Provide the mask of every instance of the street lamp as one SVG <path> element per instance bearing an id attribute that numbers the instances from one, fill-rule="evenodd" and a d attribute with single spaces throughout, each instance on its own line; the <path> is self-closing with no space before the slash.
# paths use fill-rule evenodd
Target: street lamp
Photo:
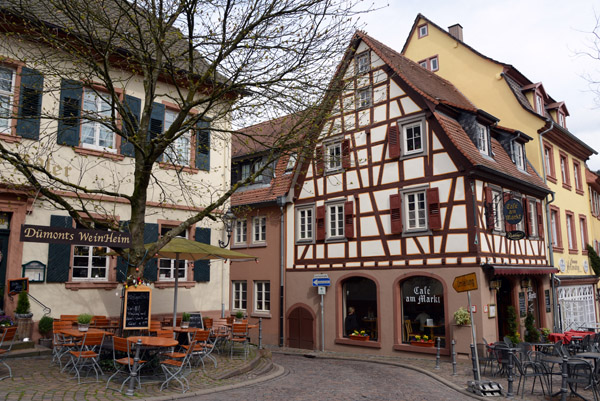
<path id="1" fill-rule="evenodd" d="M 527 289 L 531 287 L 532 285 L 531 280 L 529 277 L 525 277 L 521 279 L 520 284 L 522 289 Z"/>
<path id="2" fill-rule="evenodd" d="M 222 218 L 222 220 L 224 224 L 226 233 L 227 235 L 227 242 L 223 242 L 223 241 L 219 239 L 218 243 L 221 248 L 225 248 L 229 246 L 230 241 L 233 228 L 234 221 L 236 220 L 236 217 L 232 211 L 230 207 Z"/>
<path id="3" fill-rule="evenodd" d="M 499 279 L 492 279 L 494 280 L 490 280 L 489 287 L 490 290 L 499 290 L 501 287 L 502 281 Z"/>

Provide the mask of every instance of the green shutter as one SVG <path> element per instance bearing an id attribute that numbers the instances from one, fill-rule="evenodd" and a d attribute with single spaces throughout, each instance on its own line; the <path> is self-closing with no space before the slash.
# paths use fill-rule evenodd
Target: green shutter
<path id="1" fill-rule="evenodd" d="M 60 244 L 50 243 L 49 247 L 46 282 L 67 282 L 69 277 L 69 273 L 71 258 L 71 245 L 67 244 Z M 73 228 L 72 219 L 70 216 L 63 216 L 51 215 L 50 227 L 65 228 Z"/>
<path id="2" fill-rule="evenodd" d="M 134 135 L 137 130 L 139 126 L 140 115 L 141 111 L 141 99 L 128 95 L 126 95 L 124 105 L 126 111 L 131 119 L 135 125 L 135 130 L 131 133 L 123 123 L 123 129 L 124 135 L 128 137 Z M 135 150 L 133 144 L 126 140 L 126 138 L 122 138 L 121 147 L 121 154 L 128 156 L 133 157 Z"/>
<path id="3" fill-rule="evenodd" d="M 150 120 L 148 128 L 148 141 L 150 141 L 163 133 L 164 121 L 165 106 L 159 103 L 153 102 L 152 105 Z"/>
<path id="4" fill-rule="evenodd" d="M 196 134 L 196 141 L 195 164 L 196 168 L 207 171 L 211 170 L 210 169 L 210 123 L 203 121 L 199 121 L 197 125 Z"/>
<path id="5" fill-rule="evenodd" d="M 79 82 L 63 79 L 61 83 L 60 105 L 57 140 L 58 144 L 62 145 L 75 146 L 79 146 L 79 123 L 83 90 L 82 86 Z"/>
<path id="6" fill-rule="evenodd" d="M 158 224 L 150 223 L 146 223 L 144 229 L 144 244 L 146 244 L 158 241 Z M 158 267 L 157 259 L 153 258 L 147 262 L 145 267 L 143 276 L 148 280 L 152 281 L 156 281 L 158 275 L 157 271 Z"/>
<path id="7" fill-rule="evenodd" d="M 128 260 L 119 256 L 117 258 L 117 262 L 116 271 L 117 269 L 116 278 L 116 282 L 124 282 L 126 281 L 128 266 Z M 130 223 L 127 221 L 121 221 L 120 223 L 124 231 L 129 231 L 128 227 Z"/>
<path id="8" fill-rule="evenodd" d="M 29 68 L 23 67 L 21 71 L 21 84 L 19 94 L 19 114 L 16 129 L 17 135 L 25 138 L 37 140 L 39 139 L 41 108 L 42 104 L 43 86 L 44 78 L 40 72 Z"/>
<path id="9" fill-rule="evenodd" d="M 194 262 L 194 281 L 199 282 L 206 282 L 210 281 L 210 260 L 199 260 Z M 204 243 L 210 245 L 211 239 L 211 228 L 196 228 L 195 239 L 198 242 Z"/>

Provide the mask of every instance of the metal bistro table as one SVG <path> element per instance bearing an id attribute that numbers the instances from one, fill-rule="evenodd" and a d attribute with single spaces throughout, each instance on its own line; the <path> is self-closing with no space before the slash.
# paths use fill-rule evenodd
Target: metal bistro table
<path id="1" fill-rule="evenodd" d="M 583 365 L 587 368 L 588 362 L 579 357 L 583 353 L 576 356 L 577 357 L 557 356 L 545 356 L 541 361 L 561 365 L 561 390 L 553 394 L 551 392 L 551 398 L 560 395 L 561 397 L 561 401 L 566 401 L 567 397 L 575 395 L 585 401 L 587 399 L 576 391 L 577 384 L 582 384 L 587 388 L 588 381 L 591 383 L 592 378 L 582 378 L 586 381 L 578 381 L 582 379 L 577 375 L 570 376 L 571 371 L 577 371 L 577 367 Z M 552 386 L 552 372 L 551 370 L 549 379 L 551 388 Z M 590 374 L 593 374 L 593 368 L 589 365 Z"/>
<path id="2" fill-rule="evenodd" d="M 146 336 L 133 336 L 127 338 L 127 340 L 136 344 L 136 350 L 134 360 L 134 364 L 131 373 L 131 378 L 126 395 L 133 397 L 134 393 L 135 384 L 138 373 L 138 367 L 140 359 L 140 351 L 143 346 L 161 348 L 165 347 L 166 348 L 178 346 L 178 340 L 160 337 Z"/>

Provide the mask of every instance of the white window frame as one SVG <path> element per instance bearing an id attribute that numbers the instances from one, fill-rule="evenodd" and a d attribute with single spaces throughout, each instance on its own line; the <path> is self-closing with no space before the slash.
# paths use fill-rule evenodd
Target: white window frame
<path id="1" fill-rule="evenodd" d="M 555 210 L 550 210 L 550 214 L 552 238 L 552 246 L 554 247 L 558 247 L 559 242 L 558 235 L 559 228 L 558 227 L 559 222 L 558 220 L 559 216 L 558 214 L 559 212 Z"/>
<path id="2" fill-rule="evenodd" d="M 481 124 L 476 124 L 476 145 L 481 154 L 489 155 L 489 132 L 488 127 Z"/>
<path id="3" fill-rule="evenodd" d="M 530 236 L 535 237 L 539 235 L 538 231 L 537 210 L 537 202 L 534 198 L 529 198 L 529 208 L 528 212 L 530 224 L 529 231 L 530 229 Z"/>
<path id="4" fill-rule="evenodd" d="M 10 134 L 12 126 L 12 118 L 14 103 L 15 82 L 16 76 L 16 70 L 12 68 L 2 65 L 0 65 L 0 69 L 8 71 L 11 73 L 10 81 L 10 90 L 0 89 L 0 97 L 8 97 L 6 104 L 6 117 L 0 117 L 0 133 L 5 133 Z M 0 108 L 2 103 L 0 102 Z M 1 107 L 0 112 L 2 111 Z"/>
<path id="5" fill-rule="evenodd" d="M 512 142 L 512 146 L 513 152 L 514 162 L 518 169 L 522 171 L 525 171 L 525 154 L 523 144 L 515 142 Z"/>
<path id="6" fill-rule="evenodd" d="M 428 69 L 428 64 L 427 60 L 422 60 L 424 61 L 419 62 L 419 65 L 424 68 L 427 69 Z"/>
<path id="7" fill-rule="evenodd" d="M 553 175 L 551 162 L 552 152 L 551 148 L 547 147 L 544 147 L 544 155 L 546 171 L 546 176 L 551 176 Z"/>
<path id="8" fill-rule="evenodd" d="M 434 72 L 439 70 L 439 61 L 437 56 L 436 56 L 429 58 L 429 66 L 430 71 Z M 435 63 L 435 67 L 434 65 Z"/>
<path id="9" fill-rule="evenodd" d="M 171 282 L 175 280 L 176 264 L 175 266 L 176 259 L 160 258 L 158 260 L 158 280 L 164 282 Z M 187 281 L 188 273 L 188 262 L 184 260 L 179 260 L 179 280 Z M 162 225 L 160 229 L 160 234 L 161 236 L 172 229 L 174 227 L 166 225 Z M 189 231 L 185 230 L 176 237 L 179 238 L 188 238 L 188 232 Z M 170 277 L 167 277 L 166 270 Z"/>
<path id="10" fill-rule="evenodd" d="M 234 224 L 234 245 L 243 245 L 247 243 L 247 220 L 245 219 L 237 219 Z"/>
<path id="11" fill-rule="evenodd" d="M 270 296 L 270 281 L 254 281 L 254 312 L 270 312 L 271 297 Z"/>
<path id="12" fill-rule="evenodd" d="M 242 311 L 246 311 L 247 307 L 247 281 L 243 280 L 238 281 L 232 281 L 232 310 L 237 311 L 237 310 Z"/>
<path id="13" fill-rule="evenodd" d="M 340 203 L 331 203 L 326 205 L 326 225 L 327 239 L 338 239 L 345 238 L 344 215 L 344 203 L 342 202 Z"/>
<path id="14" fill-rule="evenodd" d="M 544 106 L 542 97 L 538 94 L 536 94 L 536 106 L 538 114 L 543 115 L 541 116 L 545 115 L 544 110 Z"/>
<path id="15" fill-rule="evenodd" d="M 110 250 L 106 247 L 100 246 L 74 245 L 73 248 L 72 281 L 108 281 L 110 262 L 110 258 L 105 254 Z M 91 276 L 94 269 L 104 270 L 104 277 Z M 86 277 L 79 277 L 75 276 L 75 270 L 82 270 L 87 269 Z M 104 259 L 104 266 L 94 266 L 94 258 L 99 259 Z M 75 259 L 87 259 L 86 265 L 75 265 Z M 78 249 L 85 252 L 85 254 L 78 254 Z"/>
<path id="16" fill-rule="evenodd" d="M 296 209 L 296 238 L 297 242 L 312 242 L 315 237 L 315 211 L 313 206 L 308 207 L 304 207 Z"/>
<path id="17" fill-rule="evenodd" d="M 241 171 L 241 181 L 243 181 L 247 179 L 251 174 L 250 172 L 251 170 L 251 165 L 248 163 L 242 163 L 240 173 Z"/>
<path id="18" fill-rule="evenodd" d="M 402 192 L 402 204 L 404 205 L 403 210 L 404 232 L 420 232 L 428 230 L 427 196 L 425 189 L 420 189 L 418 190 L 409 190 Z M 411 206 L 414 206 L 414 218 L 411 218 Z"/>
<path id="19" fill-rule="evenodd" d="M 418 156 L 425 154 L 427 149 L 427 131 L 424 117 L 420 116 L 415 118 L 411 118 L 406 120 L 399 120 L 398 124 L 400 128 L 401 140 L 401 146 L 402 158 L 406 158 Z M 414 148 L 409 151 L 409 145 L 408 130 L 413 129 L 418 126 L 419 127 L 420 133 L 420 148 Z M 412 145 L 414 146 L 414 136 L 412 140 L 413 141 Z"/>
<path id="20" fill-rule="evenodd" d="M 358 89 L 356 95 L 357 109 L 362 109 L 370 107 L 372 104 L 372 102 L 371 87 L 365 87 L 367 88 Z"/>
<path id="21" fill-rule="evenodd" d="M 562 183 L 565 184 L 569 184 L 568 176 L 567 171 L 567 158 L 562 156 L 563 155 L 559 155 L 560 162 L 561 174 Z"/>
<path id="22" fill-rule="evenodd" d="M 333 172 L 338 171 L 342 169 L 342 145 L 341 141 L 336 141 L 325 144 L 325 150 L 326 154 L 325 159 L 325 172 Z"/>
<path id="23" fill-rule="evenodd" d="M 106 98 L 108 94 L 102 95 L 98 92 L 89 88 L 84 88 L 83 92 L 82 111 L 82 120 L 80 138 L 81 147 L 105 152 L 116 153 L 117 150 L 115 144 L 116 139 L 114 132 L 107 128 L 97 120 L 105 118 L 108 119 L 111 115 L 111 108 L 109 103 Z M 111 137 L 111 144 L 102 145 L 100 142 L 103 132 Z M 87 142 L 83 142 L 84 138 L 84 133 L 90 129 L 91 135 L 92 143 Z M 86 115 L 89 115 L 90 120 L 86 120 Z M 93 108 L 89 106 L 93 103 Z"/>
<path id="24" fill-rule="evenodd" d="M 252 224 L 252 242 L 255 244 L 264 244 L 266 241 L 266 216 L 257 216 L 253 217 Z"/>
<path id="25" fill-rule="evenodd" d="M 285 173 L 289 173 L 292 172 L 296 164 L 297 160 L 297 153 L 290 154 L 286 167 L 285 172 Z"/>
<path id="26" fill-rule="evenodd" d="M 369 72 L 371 68 L 370 63 L 370 56 L 369 51 L 366 51 L 361 53 L 356 56 L 356 63 L 357 73 L 360 74 Z"/>
<path id="27" fill-rule="evenodd" d="M 164 161 L 183 166 L 189 166 L 191 159 L 191 132 L 185 132 L 171 143 L 165 150 L 164 155 Z M 166 132 L 170 127 L 177 116 L 178 112 L 170 109 L 166 109 L 164 115 L 164 131 Z"/>
<path id="28" fill-rule="evenodd" d="M 494 231 L 500 232 L 504 232 L 505 228 L 503 212 L 503 194 L 501 190 L 492 189 L 492 193 L 493 205 L 492 205 L 494 213 Z"/>
<path id="29" fill-rule="evenodd" d="M 574 219 L 574 215 L 569 213 L 565 213 L 566 222 L 567 236 L 568 241 L 567 242 L 569 251 L 570 250 L 576 249 L 576 244 L 574 240 L 576 241 L 576 236 L 574 236 L 574 232 L 573 230 L 575 229 L 574 224 L 575 224 Z"/>
<path id="30" fill-rule="evenodd" d="M 418 38 L 420 38 L 424 37 L 428 35 L 428 24 L 425 24 L 418 27 Z"/>
<path id="31" fill-rule="evenodd" d="M 563 113 L 559 112 L 558 111 L 558 115 L 559 125 L 564 128 L 565 126 L 565 117 Z"/>
<path id="32" fill-rule="evenodd" d="M 584 217 L 579 217 L 580 234 L 581 238 L 581 242 L 582 246 L 581 247 L 582 251 L 586 251 L 586 246 L 588 241 L 586 240 L 587 234 L 586 236 L 587 226 L 587 221 Z"/>

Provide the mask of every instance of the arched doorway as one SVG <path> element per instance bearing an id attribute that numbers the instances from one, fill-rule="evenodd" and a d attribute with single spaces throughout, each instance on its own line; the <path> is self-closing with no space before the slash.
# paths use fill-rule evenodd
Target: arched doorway
<path id="1" fill-rule="evenodd" d="M 290 313 L 287 320 L 288 322 L 288 329 L 287 331 L 288 335 L 287 342 L 289 347 L 293 348 L 308 349 L 312 350 L 315 349 L 314 330 L 314 319 L 311 313 L 305 308 L 300 306 L 293 309 Z"/>

